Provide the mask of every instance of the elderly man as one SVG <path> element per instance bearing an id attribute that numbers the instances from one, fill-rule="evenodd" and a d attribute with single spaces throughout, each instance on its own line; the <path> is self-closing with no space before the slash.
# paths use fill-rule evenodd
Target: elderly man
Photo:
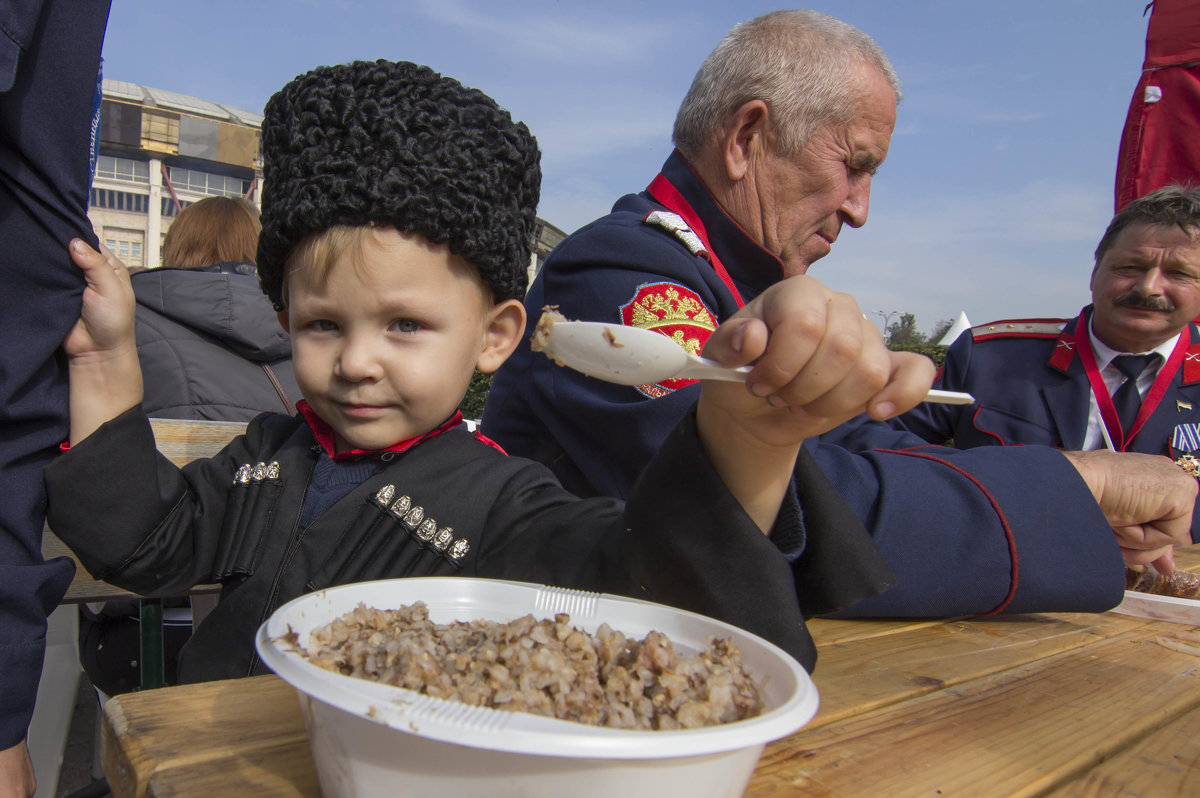
<path id="1" fill-rule="evenodd" d="M 1200 331 L 1192 320 L 1200 314 L 1200 192 L 1170 185 L 1129 203 L 1114 217 L 1096 249 L 1090 287 L 1093 301 L 1074 318 L 1005 320 L 975 327 L 952 345 L 936 387 L 971 392 L 977 400 L 974 406 L 920 406 L 901 417 L 906 427 L 931 442 L 943 443 L 950 439 L 960 448 L 990 445 L 1037 444 L 1087 450 L 1104 448 L 1164 455 L 1189 468 L 1200 445 Z M 1194 519 L 1191 537 L 1200 539 Z"/>
<path id="2" fill-rule="evenodd" d="M 557 305 L 564 316 L 653 328 L 698 351 L 716 326 L 775 282 L 800 274 L 829 251 L 844 225 L 859 227 L 866 222 L 872 175 L 887 154 L 899 94 L 893 68 L 871 38 L 850 26 L 816 12 L 783 10 L 737 25 L 705 61 L 679 111 L 673 134 L 677 148 L 645 192 L 620 199 L 610 214 L 568 237 L 551 255 L 526 298 L 532 324 L 544 305 Z M 779 546 L 793 573 L 802 612 L 908 616 L 1107 609 L 1121 601 L 1124 563 L 1150 562 L 1186 540 L 1196 482 L 1164 459 L 1132 454 L 1070 453 L 1034 446 L 1010 450 L 921 448 L 925 441 L 864 415 L 805 446 L 795 474 L 798 490 L 817 465 L 864 526 L 842 530 L 843 553 L 808 540 Z M 699 387 L 684 380 L 632 387 L 605 384 L 561 368 L 525 345 L 498 374 L 487 403 L 482 430 L 511 452 L 541 459 L 578 492 L 626 495 L 649 455 L 694 401 Z M 830 607 L 804 601 L 809 585 L 842 580 L 834 565 L 869 547 L 881 552 L 898 583 L 887 591 Z M 837 349 L 844 344 L 814 321 L 811 345 Z M 870 409 L 876 420 L 897 410 L 882 401 Z M 1132 478 L 1116 478 L 1119 459 Z M 679 529 L 680 547 L 687 547 L 688 530 Z"/>

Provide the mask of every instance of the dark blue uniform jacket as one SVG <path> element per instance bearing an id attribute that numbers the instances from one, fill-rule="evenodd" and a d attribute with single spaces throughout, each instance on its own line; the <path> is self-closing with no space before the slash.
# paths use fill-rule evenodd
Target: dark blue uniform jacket
<path id="1" fill-rule="evenodd" d="M 1073 450 L 1082 449 L 1087 425 L 1091 390 L 1081 359 L 1070 350 L 1059 344 L 1064 332 L 1073 341 L 1076 337 L 1077 318 L 998 321 L 974 327 L 953 342 L 934 387 L 971 393 L 977 401 L 969 406 L 921 404 L 900 418 L 905 427 L 930 442 L 945 442 L 951 439 L 957 448 L 1038 444 Z M 1125 450 L 1176 457 L 1200 450 L 1200 369 L 1184 361 L 1152 414 Z M 1200 331 L 1193 322 L 1186 331 L 1191 347 L 1200 348 Z M 1192 531 L 1193 541 L 1200 541 L 1200 532 L 1194 519 Z"/>
<path id="2" fill-rule="evenodd" d="M 1123 597 L 1123 565 L 1114 535 L 1078 473 L 1060 453 L 1048 447 L 959 450 L 930 446 L 916 436 L 863 416 L 806 445 L 800 463 L 819 466 L 863 525 L 829 532 L 836 541 L 862 536 L 885 557 L 899 584 L 856 603 L 842 614 L 865 616 L 927 616 L 1038 611 L 1098 611 L 1113 607 Z M 738 310 L 737 294 L 746 302 L 783 277 L 781 261 L 753 241 L 723 211 L 678 152 L 665 163 L 662 175 L 694 210 L 713 253 L 697 255 L 695 241 L 649 214 L 666 209 L 647 192 L 620 198 L 611 213 L 568 237 L 550 256 L 527 295 L 531 331 L 544 305 L 557 305 L 565 317 L 655 327 L 694 347 L 712 326 Z M 581 492 L 627 496 L 643 465 L 699 394 L 695 383 L 629 387 L 606 384 L 555 365 L 525 343 L 498 373 L 487 401 L 482 430 L 512 453 L 546 462 L 568 488 Z M 841 578 L 835 559 L 822 561 L 810 523 L 808 542 L 791 556 L 798 581 Z M 837 610 L 800 603 L 807 614 Z M 723 266 L 728 283 L 711 260 L 714 253 Z"/>

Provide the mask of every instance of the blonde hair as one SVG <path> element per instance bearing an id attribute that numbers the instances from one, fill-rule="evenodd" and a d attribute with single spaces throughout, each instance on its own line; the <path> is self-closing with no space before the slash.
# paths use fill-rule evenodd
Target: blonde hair
<path id="1" fill-rule="evenodd" d="M 361 263 L 361 254 L 365 245 L 374 234 L 374 227 L 365 225 L 357 226 L 335 225 L 304 238 L 289 254 L 284 265 L 281 292 L 284 307 L 288 301 L 288 275 L 301 271 L 308 271 L 315 284 L 322 285 L 326 282 L 336 263 L 344 253 L 349 254 L 355 264 Z"/>
<path id="2" fill-rule="evenodd" d="M 209 197 L 184 208 L 168 230 L 163 244 L 163 266 L 171 268 L 193 269 L 229 262 L 255 263 L 261 224 L 257 209 L 248 202 L 239 198 L 223 197 Z"/>
<path id="3" fill-rule="evenodd" d="M 363 253 L 367 244 L 376 240 L 380 230 L 395 229 L 389 225 L 377 225 L 372 223 L 364 225 L 334 225 L 321 231 L 309 235 L 293 248 L 283 265 L 280 289 L 281 305 L 276 306 L 276 310 L 285 310 L 288 304 L 288 276 L 303 270 L 315 286 L 323 286 L 342 256 L 348 257 L 350 266 L 357 269 L 364 267 Z M 478 266 L 452 253 L 452 259 L 459 261 L 473 273 L 489 302 L 494 300 L 494 293 L 488 284 L 484 282 Z M 403 236 L 409 236 L 420 239 L 430 246 L 448 249 L 448 245 L 429 242 L 422 234 L 397 231 Z"/>

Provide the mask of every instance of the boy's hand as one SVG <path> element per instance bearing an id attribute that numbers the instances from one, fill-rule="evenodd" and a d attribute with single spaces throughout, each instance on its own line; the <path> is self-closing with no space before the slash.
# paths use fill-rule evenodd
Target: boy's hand
<path id="1" fill-rule="evenodd" d="M 72 260 L 84 273 L 87 282 L 82 299 L 81 316 L 64 340 L 62 346 L 65 353 L 71 359 L 100 355 L 134 343 L 134 319 L 135 301 L 127 268 L 106 247 L 98 252 L 79 239 L 73 239 L 69 247 Z"/>
<path id="2" fill-rule="evenodd" d="M 709 457 L 733 494 L 764 531 L 770 530 L 792 473 L 801 442 L 822 433 L 865 411 L 878 419 L 894 416 L 922 401 L 936 373 L 931 360 L 911 353 L 894 353 L 887 350 L 876 327 L 866 319 L 851 296 L 830 291 L 810 276 L 798 275 L 775 284 L 719 327 L 706 344 L 703 355 L 729 366 L 755 363 L 745 385 L 704 380 L 697 412 L 698 431 Z"/>
<path id="3" fill-rule="evenodd" d="M 68 370 L 70 389 L 70 442 L 73 446 L 88 436 L 102 424 L 140 403 L 143 395 L 142 380 L 136 345 L 135 328 L 135 300 L 128 272 L 124 265 L 106 249 L 98 253 L 81 240 L 74 239 L 69 246 L 71 258 L 84 273 L 87 284 L 83 294 L 81 316 L 63 341 L 62 347 L 69 360 Z"/>

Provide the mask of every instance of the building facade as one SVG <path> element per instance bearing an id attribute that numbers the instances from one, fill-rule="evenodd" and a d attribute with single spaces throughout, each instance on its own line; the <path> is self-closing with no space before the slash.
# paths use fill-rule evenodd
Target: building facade
<path id="1" fill-rule="evenodd" d="M 90 197 L 89 216 L 99 239 L 131 268 L 156 268 L 161 266 L 162 241 L 170 224 L 182 208 L 208 196 L 236 196 L 260 206 L 262 179 L 260 138 L 261 114 L 186 95 L 105 78 L 103 84 L 97 165 Z M 539 218 L 535 251 L 529 267 L 531 281 L 548 252 L 565 237 L 565 232 Z"/>
<path id="2" fill-rule="evenodd" d="M 183 207 L 208 196 L 239 196 L 258 205 L 261 174 L 259 139 L 262 115 L 186 95 L 104 79 L 97 164 L 88 213 L 98 237 L 131 268 L 155 268 L 161 265 L 161 243 L 170 223 Z"/>

